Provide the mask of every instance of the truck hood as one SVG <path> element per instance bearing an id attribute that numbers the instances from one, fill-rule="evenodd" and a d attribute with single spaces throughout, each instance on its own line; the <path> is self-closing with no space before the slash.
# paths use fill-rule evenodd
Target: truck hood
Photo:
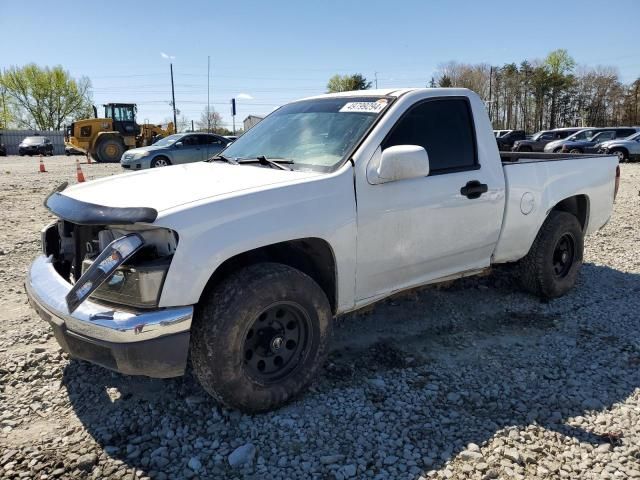
<path id="1" fill-rule="evenodd" d="M 155 209 L 159 212 L 192 202 L 258 189 L 270 189 L 281 185 L 296 183 L 309 178 L 321 175 L 321 173 L 308 171 L 288 171 L 253 165 L 234 165 L 216 162 L 198 162 L 188 164 L 145 170 L 108 177 L 85 183 L 77 184 L 64 190 L 62 195 L 87 203 L 117 208 L 134 207 L 146 207 Z"/>

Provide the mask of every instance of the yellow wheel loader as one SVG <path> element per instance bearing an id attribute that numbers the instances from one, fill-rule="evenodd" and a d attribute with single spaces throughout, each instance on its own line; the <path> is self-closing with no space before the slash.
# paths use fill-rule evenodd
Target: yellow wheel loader
<path id="1" fill-rule="evenodd" d="M 65 141 L 71 146 L 88 154 L 98 162 L 119 162 L 124 151 L 133 148 L 150 145 L 156 140 L 176 132 L 172 122 L 165 129 L 160 125 L 144 124 L 140 125 L 136 123 L 136 116 L 137 108 L 136 104 L 114 103 L 104 104 L 104 118 L 98 118 L 96 106 L 94 109 L 95 118 L 75 121 L 67 128 Z"/>

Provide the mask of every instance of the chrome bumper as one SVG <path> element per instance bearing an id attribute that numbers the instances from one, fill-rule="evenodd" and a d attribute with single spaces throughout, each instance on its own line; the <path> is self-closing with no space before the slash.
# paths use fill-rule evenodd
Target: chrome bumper
<path id="1" fill-rule="evenodd" d="M 109 306 L 86 300 L 71 314 L 68 310 L 65 298 L 72 286 L 58 274 L 49 258 L 41 255 L 31 265 L 25 284 L 29 300 L 41 317 L 52 325 L 56 337 L 62 348 L 73 356 L 84 359 L 127 374 L 138 374 L 161 378 L 182 375 L 186 366 L 190 330 L 193 314 L 193 306 L 170 308 L 146 311 L 116 310 Z"/>

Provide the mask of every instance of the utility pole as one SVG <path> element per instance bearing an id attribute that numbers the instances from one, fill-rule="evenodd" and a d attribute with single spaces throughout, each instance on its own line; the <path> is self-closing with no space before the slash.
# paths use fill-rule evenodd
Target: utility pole
<path id="1" fill-rule="evenodd" d="M 175 98 L 174 83 L 173 73 L 172 62 L 170 65 L 171 80 L 172 100 L 173 113 L 174 125 L 175 133 L 178 133 L 178 128 L 176 110 Z"/>
<path id="2" fill-rule="evenodd" d="M 375 87 L 377 90 L 378 86 L 378 82 L 377 75 L 378 71 L 374 72 L 375 83 Z"/>
<path id="3" fill-rule="evenodd" d="M 191 128 L 192 126 L 191 131 L 193 132 L 195 131 L 194 126 L 194 121 L 192 118 L 191 123 Z"/>
<path id="4" fill-rule="evenodd" d="M 208 56 L 207 83 L 207 132 L 211 134 L 210 115 L 210 56 Z"/>

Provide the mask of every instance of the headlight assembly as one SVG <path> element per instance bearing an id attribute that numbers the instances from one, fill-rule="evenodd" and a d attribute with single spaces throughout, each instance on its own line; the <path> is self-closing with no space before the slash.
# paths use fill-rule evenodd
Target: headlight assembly
<path id="1" fill-rule="evenodd" d="M 137 263 L 133 265 L 122 265 L 116 268 L 112 276 L 93 291 L 90 298 L 121 305 L 137 308 L 153 308 L 157 306 L 164 281 L 171 261 L 170 257 L 163 258 Z M 83 263 L 83 272 L 89 270 L 94 262 L 86 259 Z"/>
<path id="2" fill-rule="evenodd" d="M 121 265 L 135 253 L 144 245 L 144 241 L 142 237 L 136 233 L 132 233 L 112 241 L 98 256 L 89 268 L 83 273 L 69 292 L 66 297 L 67 306 L 70 313 L 76 310 L 78 306 L 106 281 L 110 278 L 117 268 Z"/>

